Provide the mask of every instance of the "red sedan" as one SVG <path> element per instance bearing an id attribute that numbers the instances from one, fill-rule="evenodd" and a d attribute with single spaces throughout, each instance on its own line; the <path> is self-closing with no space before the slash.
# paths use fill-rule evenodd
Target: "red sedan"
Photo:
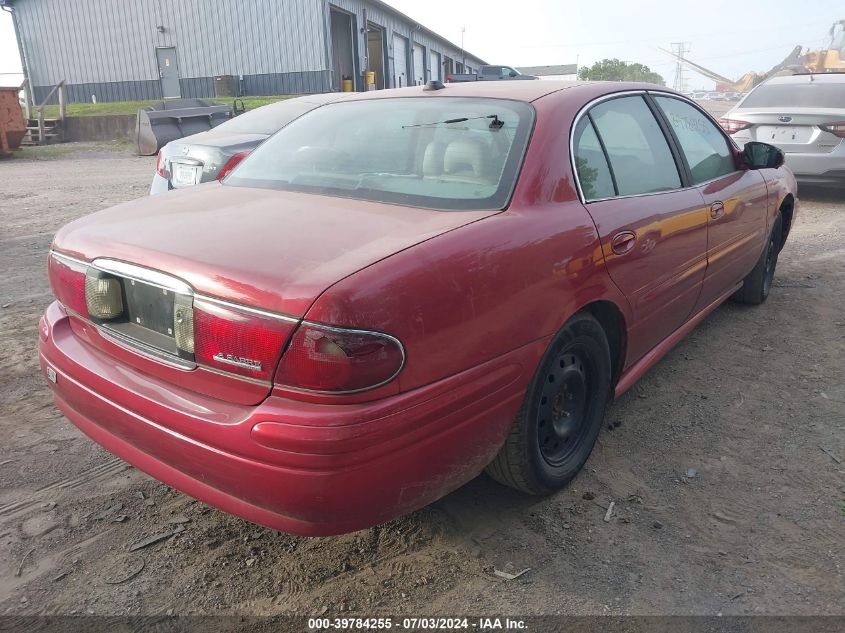
<path id="1" fill-rule="evenodd" d="M 279 530 L 310 535 L 336 534 L 378 524 L 430 503 L 486 470 L 494 479 L 529 493 L 546 494 L 566 485 L 584 465 L 600 432 L 606 401 L 624 392 L 704 317 L 731 296 L 745 303 L 763 303 L 769 292 L 777 259 L 797 209 L 795 182 L 777 149 L 758 142 L 739 150 L 711 117 L 686 98 L 652 84 L 536 82 L 442 84 L 353 95 L 304 115 L 262 144 L 224 180 L 120 205 L 73 222 L 57 233 L 49 259 L 49 275 L 56 298 L 40 322 L 40 360 L 62 412 L 85 433 L 113 453 L 175 488 L 236 515 Z"/>

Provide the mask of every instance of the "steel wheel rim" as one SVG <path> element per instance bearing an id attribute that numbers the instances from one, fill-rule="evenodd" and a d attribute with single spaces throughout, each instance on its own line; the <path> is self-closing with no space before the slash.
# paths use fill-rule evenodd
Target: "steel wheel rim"
<path id="1" fill-rule="evenodd" d="M 775 243 L 773 237 L 769 242 L 767 247 L 766 266 L 764 277 L 764 294 L 768 294 L 773 280 L 774 270 L 774 263 Z"/>
<path id="2" fill-rule="evenodd" d="M 538 408 L 537 427 L 539 449 L 542 457 L 551 466 L 560 466 L 576 451 L 589 430 L 590 390 L 593 365 L 587 353 L 581 348 L 567 350 L 558 356 L 545 375 Z"/>

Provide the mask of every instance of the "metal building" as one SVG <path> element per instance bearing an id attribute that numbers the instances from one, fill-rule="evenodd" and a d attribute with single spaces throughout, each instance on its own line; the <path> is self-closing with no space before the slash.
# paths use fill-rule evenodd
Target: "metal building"
<path id="1" fill-rule="evenodd" d="M 469 72 L 484 62 L 379 0 L 53 0 L 0 0 L 0 6 L 12 12 L 24 67 L 36 102 L 40 102 L 58 82 L 65 80 L 69 102 L 205 97 L 215 94 L 215 77 L 225 77 L 244 96 L 322 92 L 343 89 L 345 77 L 352 81 L 352 89 L 365 90 L 365 71 L 374 71 L 376 88 L 406 86 L 444 77 L 448 72 Z"/>

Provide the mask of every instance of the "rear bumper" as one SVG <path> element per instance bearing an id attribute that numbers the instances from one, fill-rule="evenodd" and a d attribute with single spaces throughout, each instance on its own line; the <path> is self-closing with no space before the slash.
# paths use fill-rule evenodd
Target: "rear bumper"
<path id="1" fill-rule="evenodd" d="M 109 451 L 165 483 L 218 508 L 273 529 L 305 535 L 327 535 L 351 531 L 382 523 L 432 502 L 476 476 L 493 457 L 505 439 L 546 341 L 539 341 L 483 365 L 416 390 L 374 402 L 350 405 L 318 405 L 271 396 L 258 406 L 236 405 L 191 392 L 114 362 L 113 358 L 81 341 L 73 332 L 63 310 L 54 302 L 41 319 L 39 348 L 42 373 L 52 368 L 58 377 L 52 386 L 57 405 L 76 426 Z"/>
<path id="2" fill-rule="evenodd" d="M 799 182 L 809 184 L 824 184 L 845 186 L 845 150 L 839 151 L 843 148 L 838 148 L 833 153 L 821 154 L 786 153 L 785 158 L 786 164 L 793 172 Z"/>
<path id="3" fill-rule="evenodd" d="M 157 173 L 153 174 L 153 178 L 150 190 L 149 195 L 153 195 L 166 192 L 172 189 L 168 180 Z"/>

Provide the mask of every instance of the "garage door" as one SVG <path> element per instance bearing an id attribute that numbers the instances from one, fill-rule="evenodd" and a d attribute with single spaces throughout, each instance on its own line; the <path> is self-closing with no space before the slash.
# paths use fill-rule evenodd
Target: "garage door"
<path id="1" fill-rule="evenodd" d="M 413 68 L 414 72 L 413 79 L 413 83 L 417 85 L 421 85 L 425 83 L 425 49 L 419 44 L 414 43 L 413 46 Z"/>
<path id="2" fill-rule="evenodd" d="M 407 39 L 399 35 L 393 34 L 393 85 L 397 87 L 409 85 L 407 73 L 408 45 Z"/>
<path id="3" fill-rule="evenodd" d="M 437 80 L 442 81 L 441 66 L 441 57 L 440 53 L 434 52 L 430 52 L 430 74 L 432 80 Z"/>

